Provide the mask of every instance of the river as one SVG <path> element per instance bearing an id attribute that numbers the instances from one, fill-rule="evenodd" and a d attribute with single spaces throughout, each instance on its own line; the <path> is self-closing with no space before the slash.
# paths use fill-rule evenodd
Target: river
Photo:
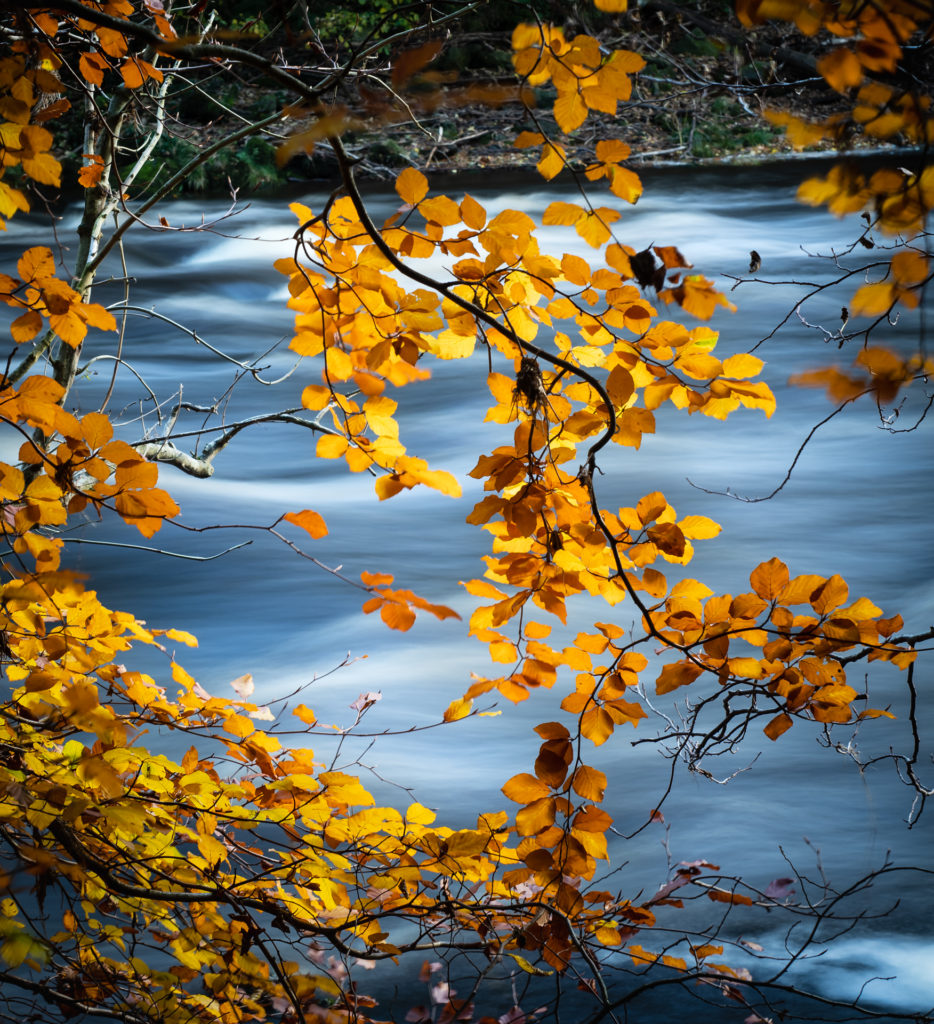
<path id="1" fill-rule="evenodd" d="M 697 489 L 765 495 L 781 481 L 808 431 L 832 409 L 821 391 L 788 387 L 789 374 L 856 355 L 825 343 L 792 313 L 802 289 L 790 282 L 826 280 L 827 262 L 814 257 L 852 243 L 858 227 L 796 203 L 795 185 L 814 165 L 782 164 L 764 168 L 645 170 L 645 194 L 616 226 L 619 239 L 637 247 L 677 244 L 694 265 L 725 288 L 747 271 L 751 248 L 762 254 L 761 283 L 744 283 L 731 293 L 740 310 L 715 316 L 722 355 L 755 347 L 779 403 L 773 419 L 742 409 L 723 423 L 664 409 L 641 450 L 619 449 L 605 459 L 598 489 L 604 507 L 632 503 L 647 491 L 661 489 L 679 513 L 709 515 L 725 527 L 716 541 L 700 542 L 689 574 L 732 594 L 748 589 L 748 573 L 758 562 L 777 554 L 795 573 L 843 574 L 853 597 L 866 594 L 889 614 L 902 611 L 908 632 L 925 630 L 934 620 L 934 554 L 928 526 L 934 499 L 934 454 L 928 426 L 896 435 L 884 430 L 870 405 L 853 406 L 815 433 L 785 487 L 771 501 L 745 503 Z M 382 691 L 365 722 L 372 733 L 431 723 L 488 663 L 463 622 L 422 620 L 407 634 L 389 633 L 375 617 L 360 615 L 361 594 L 299 558 L 270 536 L 241 529 L 193 535 L 167 524 L 153 542 L 174 552 L 206 555 L 250 539 L 252 543 L 212 562 L 183 561 L 140 551 L 73 544 L 67 562 L 89 575 L 106 605 L 131 610 L 152 625 L 190 630 L 201 644 L 179 658 L 209 691 L 230 695 L 228 680 L 251 671 L 264 702 L 306 686 L 301 698 L 325 722 L 351 723 L 350 703 L 361 691 Z M 311 507 L 325 516 L 330 536 L 309 546 L 318 557 L 356 579 L 361 570 L 393 572 L 399 584 L 469 615 L 471 601 L 456 581 L 480 575 L 487 537 L 463 521 L 480 490 L 467 475 L 479 455 L 495 446 L 503 428 L 479 425 L 488 402 L 486 356 L 436 366 L 432 380 L 401 393 L 402 439 L 412 453 L 456 474 L 465 487 L 462 501 L 415 491 L 378 504 L 367 475 L 351 476 L 342 463 L 315 461 L 313 436 L 292 426 L 250 427 L 217 459 L 215 477 L 197 481 L 165 467 L 160 478 L 182 507 L 185 525 L 270 524 L 282 513 Z M 798 725 L 775 745 L 758 736 L 723 773 L 756 764 L 722 787 L 697 776 L 680 776 L 665 807 L 666 821 L 617 846 L 627 891 L 652 890 L 667 875 L 665 839 L 673 861 L 707 858 L 763 887 L 794 865 L 813 874 L 816 848 L 833 880 L 843 886 L 892 856 L 897 864 L 934 867 L 930 816 L 906 829 L 912 796 L 886 764 L 862 776 L 850 761 L 819 746 L 816 730 Z M 124 255 L 136 308 L 155 308 L 238 360 L 249 360 L 285 339 L 265 360 L 268 379 L 289 371 L 291 324 L 285 282 L 271 264 L 290 252 L 295 221 L 283 199 L 238 203 L 239 212 L 205 232 L 136 229 L 127 236 Z M 506 804 L 498 786 L 527 765 L 538 742 L 530 726 L 558 715 L 556 695 L 544 692 L 496 717 L 475 718 L 451 727 L 382 739 L 362 757 L 384 779 L 408 788 L 452 825 Z M 873 983 L 871 993 L 881 1006 L 922 1008 L 934 1003 L 933 898 L 925 879 L 890 876 L 856 907 L 875 913 L 902 897 L 896 913 L 855 930 L 801 976 L 827 993 L 839 993 L 875 974 L 898 975 L 898 984 Z M 274 389 L 243 379 L 230 391 L 237 370 L 167 323 L 136 313 L 129 318 L 124 357 L 163 401 L 182 387 L 185 400 L 205 405 L 223 400 L 228 421 L 298 402 L 301 389 L 318 375 L 304 365 Z M 623 833 L 642 823 L 663 783 L 667 765 L 650 745 L 630 746 L 634 734 L 620 729 L 593 760 L 612 777 L 607 808 Z M 571 198 L 565 188 L 507 181 L 468 189 L 491 213 L 516 206 L 538 219 L 549 202 Z M 135 378 L 121 371 L 112 402 L 129 440 L 156 422 Z M 5 263 L 27 244 L 53 244 L 40 219 L 18 218 L 0 240 Z M 857 740 L 866 754 L 906 743 L 904 718 L 865 724 Z M 160 211 L 174 229 L 221 215 L 228 203 L 176 200 Z M 872 705 L 904 709 L 901 674 L 868 666 Z M 807 319 L 835 331 L 848 293 L 819 294 L 803 309 Z M 108 387 L 112 363 L 92 363 L 76 394 L 83 412 L 94 407 Z M 539 233 L 541 250 L 593 255 L 569 229 L 545 228 Z M 904 314 L 897 330 L 879 337 L 906 351 L 918 346 L 920 315 Z M 79 534 L 92 540 L 138 542 L 122 524 L 104 520 Z M 749 919 L 747 935 L 767 944 L 780 941 L 761 916 Z M 926 399 L 919 386 L 893 425 L 909 426 Z M 927 723 L 932 723 L 929 666 L 917 672 Z M 377 221 L 399 205 L 394 194 L 371 195 Z M 410 794 L 374 779 L 382 798 L 406 803 Z M 99 287 L 96 301 L 120 302 L 122 285 Z M 57 235 L 66 242 L 77 212 L 67 209 Z M 112 340 L 99 337 L 86 354 L 110 352 Z M 319 209 L 325 192 L 295 196 Z M 623 605 L 614 614 L 627 626 L 632 614 Z M 790 313 L 784 329 L 762 341 Z"/>

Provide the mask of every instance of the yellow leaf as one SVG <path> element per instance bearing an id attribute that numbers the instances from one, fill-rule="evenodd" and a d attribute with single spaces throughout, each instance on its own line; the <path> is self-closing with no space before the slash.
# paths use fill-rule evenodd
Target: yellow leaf
<path id="1" fill-rule="evenodd" d="M 174 629 L 168 629 L 163 634 L 166 638 L 186 645 L 190 647 L 198 647 L 198 640 L 194 635 L 186 631 Z"/>
<path id="2" fill-rule="evenodd" d="M 224 844 L 210 835 L 199 835 L 197 841 L 199 851 L 209 865 L 215 865 L 227 859 L 227 851 Z"/>
<path id="3" fill-rule="evenodd" d="M 554 971 L 546 970 L 535 966 L 522 956 L 512 953 L 507 954 L 515 961 L 522 971 L 530 975 L 543 976 L 550 976 L 554 974 Z"/>
<path id="4" fill-rule="evenodd" d="M 613 139 L 598 141 L 595 148 L 595 155 L 598 160 L 603 163 L 617 163 L 628 158 L 631 151 L 629 145 L 620 140 Z"/>
<path id="5" fill-rule="evenodd" d="M 433 823 L 437 816 L 435 812 L 425 807 L 419 803 L 415 802 L 410 805 L 406 811 L 405 816 L 406 821 L 414 825 L 429 825 Z"/>
<path id="6" fill-rule="evenodd" d="M 460 213 L 463 223 L 468 227 L 474 230 L 480 230 L 485 226 L 487 216 L 484 207 L 472 197 L 469 194 L 464 196 L 460 204 Z"/>
<path id="7" fill-rule="evenodd" d="M 332 397 L 330 389 L 321 385 L 310 385 L 305 387 L 302 393 L 302 407 L 312 410 L 318 411 L 327 407 L 331 401 Z"/>
<path id="8" fill-rule="evenodd" d="M 573 91 L 560 93 L 554 104 L 554 116 L 559 128 L 563 133 L 567 134 L 575 130 L 587 119 L 587 107 L 577 90 L 576 83 Z"/>
<path id="9" fill-rule="evenodd" d="M 677 524 L 681 530 L 683 536 L 689 539 L 711 539 L 719 535 L 722 529 L 720 525 L 708 517 L 697 515 L 689 515 L 680 520 Z"/>
<path id="10" fill-rule="evenodd" d="M 543 215 L 542 223 L 546 225 L 572 225 L 577 223 L 585 213 L 584 209 L 576 204 L 560 201 L 556 201 L 549 204 Z M 562 268 L 565 263 L 562 259 Z"/>
<path id="11" fill-rule="evenodd" d="M 727 666 L 731 674 L 735 676 L 756 679 L 761 678 L 764 673 L 762 664 L 758 659 L 750 657 L 737 657 L 728 659 Z"/>
<path id="12" fill-rule="evenodd" d="M 760 359 L 748 354 L 736 354 L 723 361 L 722 368 L 723 376 L 740 379 L 750 378 L 758 374 L 764 366 L 764 362 Z"/>
<path id="13" fill-rule="evenodd" d="M 313 726 L 317 724 L 317 717 L 313 711 L 303 704 L 299 704 L 291 713 L 306 725 Z"/>
<path id="14" fill-rule="evenodd" d="M 598 248 L 610 238 L 611 233 L 609 225 L 620 219 L 620 214 L 616 211 L 600 207 L 593 211 L 588 211 L 575 222 L 575 230 L 591 247 Z"/>
<path id="15" fill-rule="evenodd" d="M 627 202 L 633 204 L 639 199 L 643 190 L 640 178 L 629 169 L 613 165 L 608 171 L 608 179 L 610 183 L 610 188 L 613 193 Z"/>
<path id="16" fill-rule="evenodd" d="M 348 448 L 348 441 L 344 436 L 324 435 L 318 439 L 316 447 L 316 453 L 318 457 L 326 459 L 340 458 Z"/>
<path id="17" fill-rule="evenodd" d="M 426 221 L 442 226 L 450 226 L 459 222 L 461 218 L 460 210 L 457 204 L 447 196 L 437 196 L 421 201 L 419 211 Z"/>
<path id="18" fill-rule="evenodd" d="M 231 715 L 223 722 L 223 729 L 227 732 L 239 738 L 244 738 L 256 731 L 256 727 L 249 717 L 241 715 Z"/>
<path id="19" fill-rule="evenodd" d="M 550 181 L 559 174 L 565 165 L 565 151 L 562 146 L 549 142 L 543 146 L 541 157 L 536 166 L 542 177 Z"/>
<path id="20" fill-rule="evenodd" d="M 621 13 L 626 11 L 628 6 L 628 0 L 594 0 L 594 6 L 599 10 L 609 13 Z"/>
<path id="21" fill-rule="evenodd" d="M 469 715 L 473 704 L 472 700 L 460 698 L 452 701 L 444 713 L 443 718 L 444 722 L 452 722 L 463 718 Z"/>
<path id="22" fill-rule="evenodd" d="M 516 138 L 513 143 L 514 148 L 530 148 L 544 142 L 544 136 L 538 132 L 522 131 Z"/>

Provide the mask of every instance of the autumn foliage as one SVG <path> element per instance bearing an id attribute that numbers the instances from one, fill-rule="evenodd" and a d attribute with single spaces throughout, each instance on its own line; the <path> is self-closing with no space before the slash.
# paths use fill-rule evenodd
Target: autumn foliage
<path id="1" fill-rule="evenodd" d="M 485 979 L 548 976 L 584 993 L 595 1020 L 630 995 L 606 988 L 601 963 L 615 949 L 635 968 L 698 981 L 758 1021 L 756 980 L 692 921 L 680 945 L 652 931 L 661 909 L 674 914 L 688 891 L 724 908 L 780 905 L 788 886 L 759 893 L 704 861 L 679 866 L 654 894 L 628 892 L 625 872 L 597 883 L 612 858 L 613 819 L 603 806 L 614 780 L 592 764 L 594 749 L 644 727 L 656 697 L 692 695 L 680 727 L 665 735 L 674 758 L 695 769 L 741 743 L 894 715 L 896 709 L 867 707 L 847 668 L 889 662 L 911 679 L 920 638 L 904 635 L 902 616 L 850 591 L 842 577 L 815 575 L 764 553 L 734 594 L 721 594 L 683 573 L 698 543 L 715 543 L 721 527 L 651 491 L 612 508 L 601 495 L 600 456 L 609 444 L 636 452 L 662 406 L 706 417 L 772 415 L 776 403 L 755 354 L 722 351 L 708 319 L 735 307 L 669 238 L 639 251 L 620 237 L 621 211 L 643 192 L 626 143 L 600 138 L 586 167 L 569 166 L 562 141 L 595 111 L 622 116 L 644 57 L 533 19 L 518 22 L 511 37 L 515 85 L 463 86 L 429 70 L 442 49 L 430 8 L 374 72 L 362 57 L 305 75 L 237 33 L 216 31 L 200 4 L 177 15 L 158 0 L 66 0 L 43 7 L 8 5 L 0 73 L 3 219 L 41 207 L 34 195 L 82 189 L 83 214 L 70 273 L 48 244 L 31 245 L 0 277 L 10 333 L 0 415 L 19 457 L 0 466 L 5 558 L 0 609 L 6 687 L 0 707 L 0 986 L 54 1020 L 106 1018 L 131 1023 L 382 1020 L 380 1007 L 358 982 L 359 966 L 383 961 L 399 972 L 460 954 L 481 959 L 474 990 L 458 996 L 435 984 L 434 1020 L 467 1020 L 509 1010 L 486 991 Z M 160 141 L 167 89 L 205 61 L 224 74 L 258 66 L 290 94 L 279 161 L 326 143 L 337 159 L 341 183 L 321 207 L 294 203 L 294 253 L 277 262 L 295 319 L 290 349 L 303 360 L 281 418 L 315 430 L 315 456 L 372 476 L 379 502 L 422 486 L 459 499 L 458 479 L 409 450 L 396 413 L 436 360 L 484 359 L 488 367 L 486 420 L 508 428 L 507 442 L 478 454 L 471 474 L 485 494 L 464 516 L 489 536 L 484 564 L 464 586 L 475 602 L 467 626 L 488 656 L 437 720 L 456 743 L 456 722 L 487 707 L 491 695 L 513 704 L 554 688 L 556 720 L 537 725 L 538 754 L 502 783 L 503 802 L 457 830 L 421 803 L 380 807 L 357 776 L 322 766 L 307 743 L 323 725 L 303 702 L 274 714 L 243 676 L 228 697 L 208 694 L 172 652 L 195 637 L 106 608 L 65 559 L 62 532 L 81 517 L 113 513 L 147 541 L 180 512 L 166 479 L 175 469 L 205 477 L 236 428 L 196 454 L 118 434 L 106 409 L 83 408 L 76 372 L 88 333 L 123 336 L 115 313 L 91 299 L 96 274 L 135 220 L 172 189 L 156 184 L 140 208 L 132 183 Z M 517 208 L 491 214 L 474 196 L 439 194 L 421 168 L 405 167 L 394 181 L 398 212 L 378 225 L 357 184 L 343 136 L 365 117 L 388 116 L 362 88 L 374 75 L 410 104 L 477 101 L 533 103 L 545 85 L 558 132 L 522 130 L 514 145 L 535 150 L 541 177 L 577 181 L 578 198 L 549 204 L 541 224 Z M 926 152 L 934 139 L 930 97 L 903 68 L 931 23 L 929 4 L 739 1 L 737 15 L 747 28 L 779 15 L 832 40 L 817 68 L 850 109 L 818 125 L 775 113 L 795 144 L 845 137 L 855 124 L 880 141 L 896 138 Z M 800 187 L 803 201 L 858 215 L 886 240 L 870 279 L 853 287 L 850 330 L 918 307 L 931 276 L 927 215 L 934 204 L 934 168 L 860 173 L 840 166 Z M 934 368 L 925 354 L 899 355 L 868 335 L 851 368 L 801 369 L 799 384 L 826 388 L 833 402 L 889 402 Z M 397 631 L 456 612 L 406 588 L 404 564 L 395 576 L 357 568 L 363 610 Z M 320 555 L 329 531 L 319 512 L 284 508 L 273 532 Z M 64 178 L 55 125 L 82 109 L 85 149 L 75 181 Z M 543 224 L 588 243 L 590 259 L 539 244 Z M 144 645 L 166 653 L 161 674 L 134 669 L 134 649 Z M 604 610 L 579 630 L 578 603 Z M 596 0 L 607 17 L 625 11 L 625 2 Z M 358 723 L 378 693 L 355 701 Z M 147 124 L 135 149 L 122 141 Z"/>

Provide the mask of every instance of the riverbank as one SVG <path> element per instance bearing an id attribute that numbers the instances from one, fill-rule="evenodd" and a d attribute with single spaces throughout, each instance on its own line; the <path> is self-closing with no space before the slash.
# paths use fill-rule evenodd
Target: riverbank
<path id="1" fill-rule="evenodd" d="M 446 38 L 434 60 L 390 96 L 366 92 L 363 83 L 347 87 L 337 99 L 345 124 L 343 139 L 362 180 L 390 182 L 408 165 L 442 176 L 535 171 L 541 147 L 517 148 L 514 141 L 521 132 L 539 132 L 563 146 L 569 168 L 580 172 L 593 160 L 596 141 L 613 138 L 625 142 L 633 153 L 628 165 L 704 165 L 743 161 L 755 163 L 780 159 L 794 152 L 780 122 L 790 116 L 811 124 L 848 110 L 851 99 L 830 89 L 815 67 L 828 45 L 783 23 L 743 28 L 723 0 L 649 0 L 623 15 L 611 16 L 573 6 L 559 12 L 566 39 L 580 32 L 596 34 L 605 53 L 622 48 L 644 56 L 647 65 L 632 77 L 633 96 L 612 115 L 593 111 L 579 130 L 561 133 L 551 112 L 555 94 L 548 83 L 527 90 L 519 103 L 512 71 L 509 28 L 505 24 Z M 290 147 L 289 140 L 311 128 L 320 114 L 289 109 L 290 96 L 260 74 L 245 80 L 235 93 L 226 94 L 207 71 L 203 81 L 190 81 L 171 113 L 172 126 L 160 148 L 161 160 L 144 169 L 136 184 L 156 185 L 193 161 L 196 165 L 176 192 L 202 193 L 238 190 L 255 194 L 298 182 L 337 182 L 337 163 L 326 142 Z M 834 140 L 807 147 L 805 153 L 865 151 L 880 145 L 851 124 Z M 236 134 L 242 138 L 199 161 L 199 154 Z M 347 40 L 319 36 L 339 57 Z M 400 58 L 396 52 L 375 58 L 382 72 Z M 291 62 L 289 49 L 278 47 L 275 59 Z M 244 126 L 263 121 L 265 127 L 244 135 Z M 308 54 L 297 50 L 291 56 L 298 65 Z M 482 91 L 489 102 L 465 101 Z"/>

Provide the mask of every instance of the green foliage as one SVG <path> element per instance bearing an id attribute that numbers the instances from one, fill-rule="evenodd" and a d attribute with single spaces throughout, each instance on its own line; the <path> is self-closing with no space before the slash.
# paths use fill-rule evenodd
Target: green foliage
<path id="1" fill-rule="evenodd" d="M 229 192 L 231 187 L 244 187 L 252 191 L 259 191 L 283 179 L 275 160 L 275 149 L 268 140 L 254 136 L 245 140 L 236 148 L 221 151 L 195 166 L 181 182 L 173 194 L 216 193 Z M 160 158 L 144 165 L 136 182 L 144 186 L 156 186 L 169 179 L 201 153 L 201 148 L 186 139 L 171 138 L 161 147 Z"/>
<path id="2" fill-rule="evenodd" d="M 721 97 L 713 101 L 709 109 L 709 116 L 698 121 L 693 142 L 693 155 L 699 158 L 710 158 L 727 153 L 741 151 L 764 145 L 775 145 L 781 134 L 769 124 L 749 123 L 749 116 L 737 102 Z"/>

